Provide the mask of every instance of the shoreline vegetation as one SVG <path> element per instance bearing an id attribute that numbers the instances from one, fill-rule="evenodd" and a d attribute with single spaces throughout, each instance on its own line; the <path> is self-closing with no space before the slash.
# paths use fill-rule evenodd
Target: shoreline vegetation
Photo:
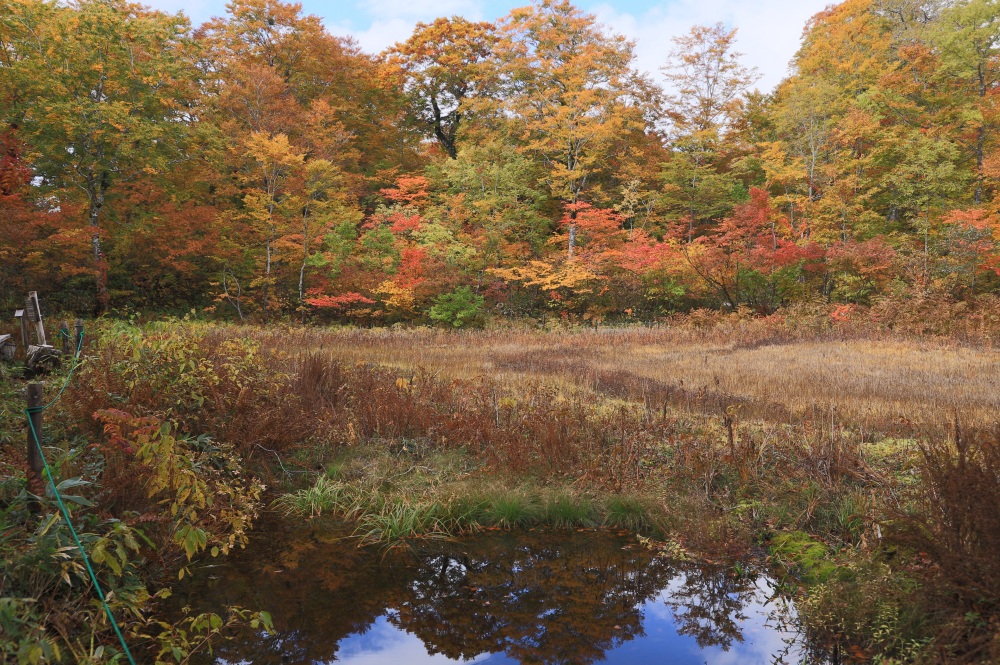
<path id="1" fill-rule="evenodd" d="M 45 448 L 64 494 L 71 495 L 74 521 L 129 640 L 149 660 L 187 658 L 240 622 L 269 626 L 268 608 L 233 608 L 226 616 L 193 615 L 174 625 L 157 618 L 157 597 L 202 561 L 244 545 L 259 511 L 270 505 L 295 522 L 321 516 L 349 524 L 360 542 L 392 547 L 417 538 L 448 538 L 475 531 L 539 526 L 627 528 L 669 552 L 736 562 L 762 553 L 783 574 L 812 643 L 862 662 L 989 662 L 997 657 L 1000 524 L 994 513 L 1000 494 L 1000 449 L 991 418 L 1000 399 L 992 388 L 1000 358 L 989 336 L 932 336 L 872 329 L 871 316 L 852 325 L 801 311 L 767 319 L 697 313 L 666 326 L 540 331 L 518 327 L 474 332 L 230 325 L 180 320 L 143 323 L 102 319 L 90 324 L 81 367 L 60 401 L 46 417 Z M 22 384 L 15 369 L 4 368 L 0 499 L 4 657 L 21 662 L 107 662 L 114 652 L 109 628 L 94 608 L 82 564 L 48 498 L 39 518 L 28 514 L 23 472 Z"/>

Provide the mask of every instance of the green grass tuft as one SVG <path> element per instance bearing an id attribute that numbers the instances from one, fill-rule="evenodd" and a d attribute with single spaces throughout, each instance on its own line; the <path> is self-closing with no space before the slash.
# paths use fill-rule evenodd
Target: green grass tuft
<path id="1" fill-rule="evenodd" d="M 645 532 L 651 530 L 652 524 L 648 510 L 641 500 L 635 497 L 624 495 L 615 495 L 608 499 L 605 506 L 604 526 L 614 528 L 625 529 L 636 532 Z"/>
<path id="2" fill-rule="evenodd" d="M 410 504 L 406 502 L 387 503 L 381 512 L 365 514 L 360 520 L 356 534 L 361 536 L 366 540 L 376 542 L 391 543 L 408 538 L 418 537 L 427 538 L 443 538 L 451 536 L 447 520 L 443 519 L 445 511 L 441 504 L 436 502 Z"/>
<path id="3" fill-rule="evenodd" d="M 591 527 L 597 524 L 595 517 L 596 511 L 593 503 L 588 497 L 575 497 L 569 494 L 559 493 L 548 496 L 544 502 L 543 519 L 545 523 L 558 528 L 583 527 Z"/>
<path id="4" fill-rule="evenodd" d="M 527 527 L 538 522 L 541 515 L 541 507 L 536 498 L 519 491 L 494 494 L 489 500 L 486 516 L 489 524 L 503 528 Z"/>
<path id="5" fill-rule="evenodd" d="M 317 517 L 323 513 L 344 512 L 350 499 L 344 485 L 325 476 L 320 476 L 313 486 L 290 493 L 284 494 L 274 501 L 274 505 L 288 514 L 308 515 L 310 517 Z"/>

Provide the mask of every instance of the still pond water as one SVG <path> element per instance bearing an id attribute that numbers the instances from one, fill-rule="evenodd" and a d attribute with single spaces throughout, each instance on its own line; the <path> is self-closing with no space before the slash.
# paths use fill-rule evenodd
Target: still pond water
<path id="1" fill-rule="evenodd" d="M 628 535 L 594 531 L 547 531 L 494 533 L 400 550 L 360 549 L 351 541 L 321 530 L 259 535 L 251 547 L 218 566 L 204 568 L 171 599 L 198 612 L 216 610 L 230 604 L 271 611 L 277 631 L 271 635 L 249 630 L 219 645 L 209 663 L 399 665 L 462 662 L 498 664 L 516 663 L 703 664 L 744 664 L 799 663 L 807 660 L 807 645 L 798 630 L 794 608 L 767 576 L 751 571 L 737 574 L 732 566 L 707 566 L 679 562 L 650 551 Z"/>

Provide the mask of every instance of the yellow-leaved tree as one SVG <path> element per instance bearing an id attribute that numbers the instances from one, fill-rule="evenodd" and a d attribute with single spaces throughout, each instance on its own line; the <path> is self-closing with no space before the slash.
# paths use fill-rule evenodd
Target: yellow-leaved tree
<path id="1" fill-rule="evenodd" d="M 540 161 L 545 168 L 545 178 L 554 198 L 567 203 L 602 200 L 603 193 L 617 190 L 618 165 L 628 154 L 631 147 L 646 140 L 647 120 L 652 113 L 656 96 L 649 81 L 633 68 L 633 43 L 618 35 L 608 35 L 593 15 L 587 14 L 566 0 L 545 0 L 512 11 L 502 24 L 498 47 L 503 114 L 510 122 L 508 129 L 520 144 L 522 151 Z M 568 254 L 572 253 L 576 238 L 574 225 L 569 226 Z"/>
<path id="2" fill-rule="evenodd" d="M 243 200 L 244 208 L 239 212 L 249 231 L 264 245 L 263 268 L 251 283 L 251 287 L 260 288 L 260 308 L 266 319 L 273 291 L 274 243 L 289 230 L 295 215 L 286 205 L 280 205 L 281 201 L 289 192 L 289 180 L 304 164 L 304 154 L 295 149 L 284 134 L 271 135 L 261 132 L 255 132 L 246 139 L 245 165 L 240 177 L 244 187 Z"/>

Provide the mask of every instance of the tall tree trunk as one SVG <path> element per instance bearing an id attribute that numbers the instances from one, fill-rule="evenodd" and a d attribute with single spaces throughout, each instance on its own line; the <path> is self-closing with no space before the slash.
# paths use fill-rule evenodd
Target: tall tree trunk
<path id="1" fill-rule="evenodd" d="M 265 247 L 266 251 L 265 277 L 262 292 L 262 301 L 261 305 L 264 321 L 266 322 L 268 318 L 268 307 L 271 277 L 272 259 L 272 245 L 276 231 L 273 217 L 275 209 L 274 194 L 275 188 L 272 183 L 268 183 L 268 194 L 269 198 L 268 213 L 268 228 Z"/>
<path id="2" fill-rule="evenodd" d="M 985 128 L 981 125 L 977 128 L 976 137 L 976 146 L 975 150 L 976 160 L 976 186 L 974 196 L 974 201 L 977 206 L 982 203 L 983 191 L 983 169 L 984 153 L 986 138 Z M 978 67 L 978 88 L 979 96 L 981 100 L 985 98 L 988 92 L 988 87 L 985 72 L 981 63 Z"/>
<path id="3" fill-rule="evenodd" d="M 458 124 L 460 120 L 460 117 L 456 110 L 454 122 L 450 128 L 446 131 L 444 124 L 444 118 L 436 99 L 432 94 L 431 99 L 432 108 L 434 115 L 434 130 L 435 136 L 439 142 L 445 149 L 448 155 L 452 159 L 457 159 L 457 154 L 456 137 Z"/>
<path id="4" fill-rule="evenodd" d="M 303 220 L 303 255 L 300 270 L 298 286 L 298 291 L 300 306 L 302 313 L 302 320 L 305 321 L 304 284 L 304 275 L 306 268 L 309 254 L 308 217 L 308 206 L 303 210 L 302 222 Z"/>
<path id="5" fill-rule="evenodd" d="M 268 317 L 268 305 L 271 276 L 272 254 L 273 224 L 269 229 L 268 236 L 266 240 L 266 257 L 265 278 L 263 286 L 262 299 L 262 310 L 265 322 Z"/>
<path id="6" fill-rule="evenodd" d="M 977 129 L 976 148 L 975 152 L 976 156 L 976 186 L 974 194 L 974 201 L 977 206 L 982 203 L 983 193 L 983 168 L 984 156 L 985 134 L 985 129 L 981 126 Z"/>
<path id="7" fill-rule="evenodd" d="M 108 269 L 101 245 L 100 230 L 100 215 L 105 199 L 105 195 L 108 184 L 106 175 L 102 175 L 100 179 L 89 191 L 89 201 L 88 222 L 91 233 L 91 244 L 94 258 L 96 285 L 96 298 L 95 315 L 101 315 L 108 311 L 109 297 L 107 285 L 108 277 Z"/>
<path id="8" fill-rule="evenodd" d="M 929 274 L 929 233 L 930 225 L 929 202 L 926 207 L 925 227 L 924 231 L 923 266 L 923 285 L 926 290 L 928 282 Z"/>

